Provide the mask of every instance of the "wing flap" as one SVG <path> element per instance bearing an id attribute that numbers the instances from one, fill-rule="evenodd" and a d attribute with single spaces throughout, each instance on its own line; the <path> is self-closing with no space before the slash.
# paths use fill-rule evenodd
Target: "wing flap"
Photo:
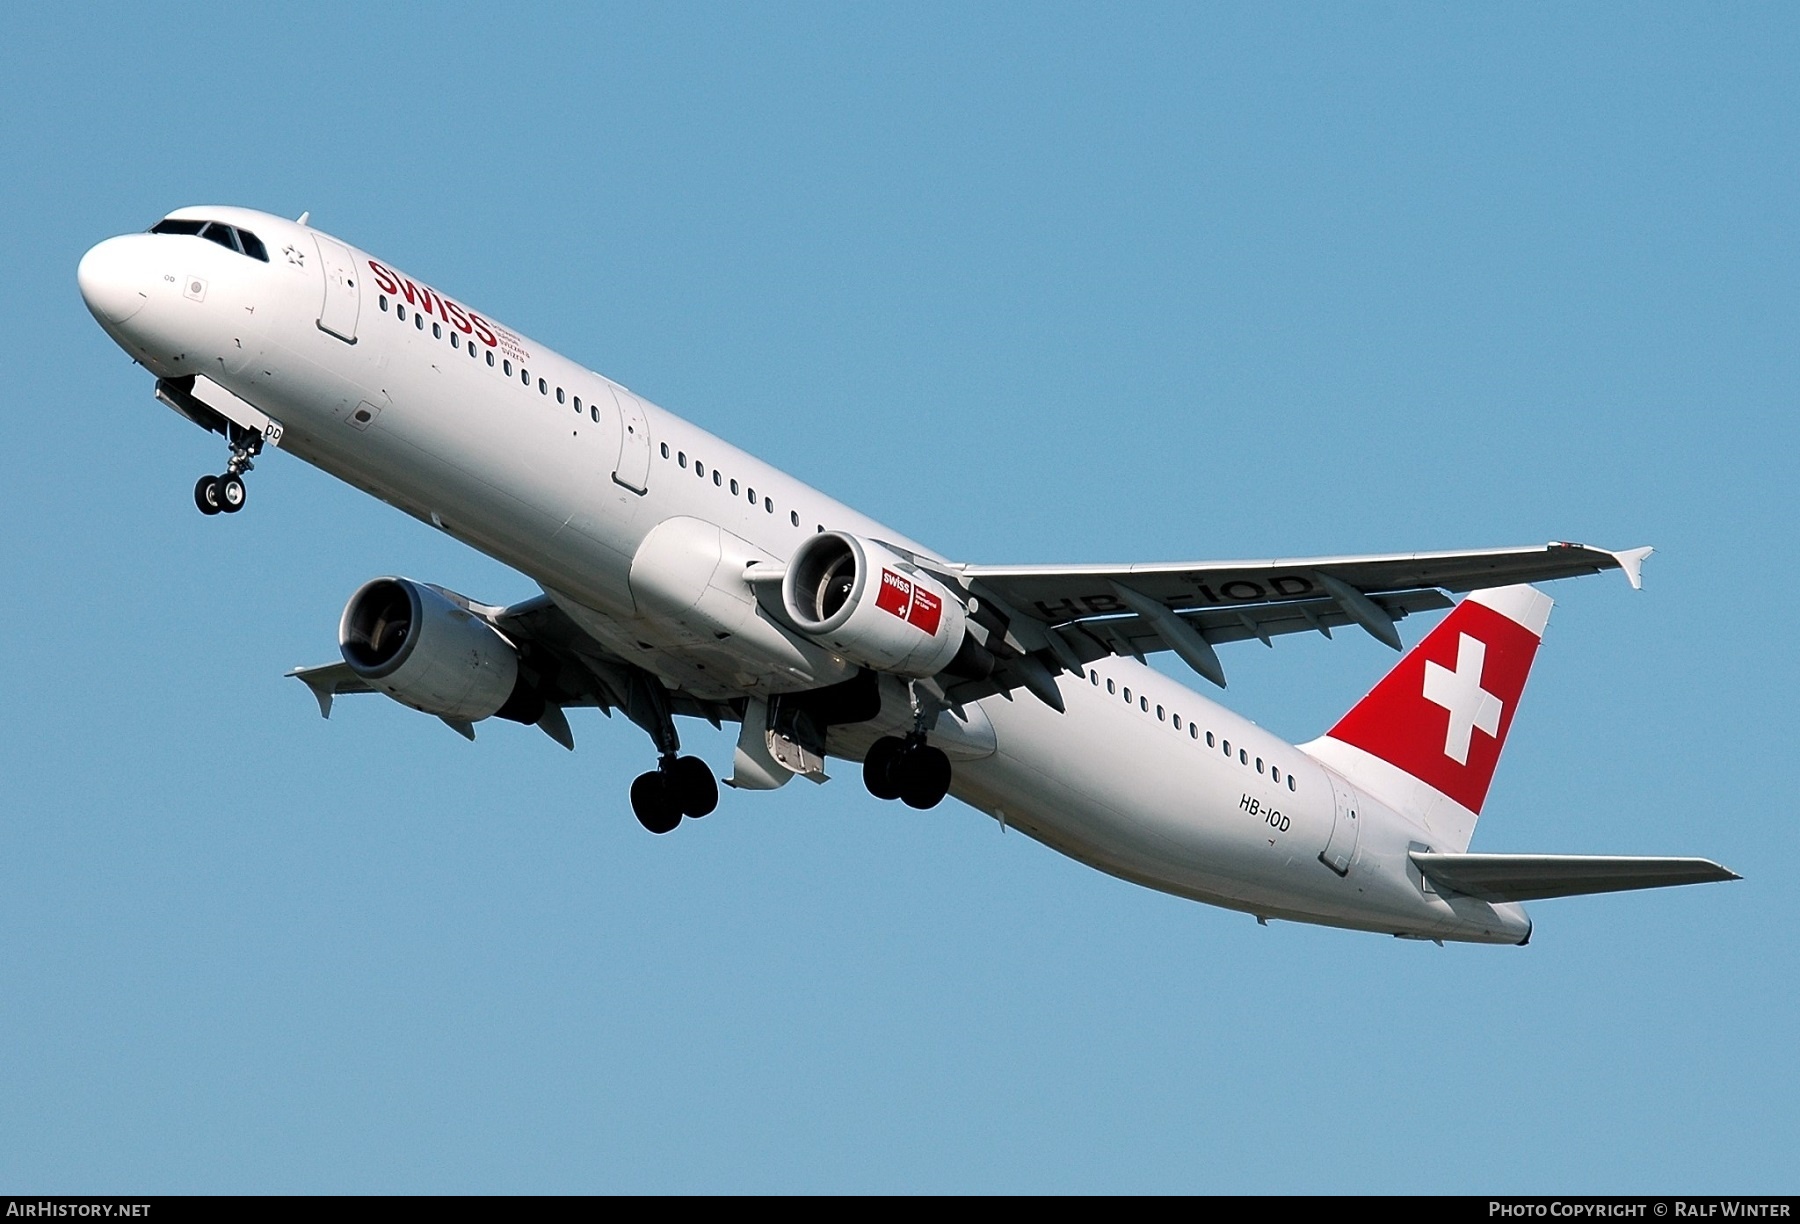
<path id="1" fill-rule="evenodd" d="M 1739 875 L 1712 861 L 1700 858 L 1515 854 L 1464 854 L 1413 852 L 1409 856 L 1428 880 L 1439 887 L 1493 902 L 1520 901 L 1740 879 Z"/>
<path id="2" fill-rule="evenodd" d="M 1197 630 L 1208 643 L 1217 644 L 1255 639 L 1272 646 L 1272 637 L 1314 631 L 1329 637 L 1332 629 L 1358 623 L 1340 606 L 1331 599 L 1314 599 L 1230 609 L 1210 609 L 1177 614 L 1182 622 Z M 1133 614 L 1073 622 L 1047 630 L 1063 648 L 1054 655 L 1069 671 L 1110 656 L 1143 657 L 1171 648 L 1160 629 L 1144 616 Z M 1433 589 L 1372 597 L 1374 602 L 1395 621 L 1414 613 L 1439 610 L 1451 606 L 1451 600 Z M 988 680 L 951 685 L 947 690 L 957 702 L 977 699 L 1013 687 L 1023 687 L 1025 682 L 1004 667 Z"/>

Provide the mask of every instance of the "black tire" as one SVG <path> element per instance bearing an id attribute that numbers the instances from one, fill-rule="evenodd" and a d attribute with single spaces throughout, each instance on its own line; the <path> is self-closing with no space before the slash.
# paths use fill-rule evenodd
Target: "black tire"
<path id="1" fill-rule="evenodd" d="M 897 768 L 905 743 L 897 737 L 887 736 L 877 739 L 866 754 L 863 766 L 863 776 L 866 787 L 871 794 L 880 799 L 892 800 L 901 796 Z"/>
<path id="2" fill-rule="evenodd" d="M 633 811 L 640 824 L 652 833 L 662 834 L 672 831 L 681 821 L 681 811 L 674 802 L 666 779 L 660 771 L 652 771 L 636 777 L 630 789 L 630 798 Z"/>
<path id="3" fill-rule="evenodd" d="M 951 779 L 951 767 L 948 757 L 938 748 L 920 744 L 905 755 L 899 774 L 902 801 L 912 808 L 924 810 L 937 806 L 947 795 Z"/>
<path id="4" fill-rule="evenodd" d="M 222 507 L 218 494 L 218 477 L 208 475 L 200 478 L 194 489 L 195 504 L 202 514 L 209 516 L 218 514 Z"/>
<path id="5" fill-rule="evenodd" d="M 227 475 L 218 478 L 216 482 L 216 495 L 220 511 L 227 513 L 235 513 L 241 509 L 245 503 L 247 496 L 246 488 L 241 478 L 235 475 Z"/>
<path id="6" fill-rule="evenodd" d="M 677 759 L 669 771 L 668 785 L 681 813 L 692 818 L 702 818 L 717 809 L 719 796 L 718 783 L 709 766 L 700 758 L 688 756 Z"/>

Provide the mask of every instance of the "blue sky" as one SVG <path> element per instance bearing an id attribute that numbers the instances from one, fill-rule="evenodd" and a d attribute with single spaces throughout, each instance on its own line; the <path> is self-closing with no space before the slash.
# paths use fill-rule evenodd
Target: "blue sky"
<path id="1" fill-rule="evenodd" d="M 0 55 L 9 410 L 0 416 L 0 495 L 12 643 L 0 713 L 0 1188 L 22 1191 L 466 1190 L 1792 1191 L 1800 1090 L 1796 1064 L 1794 716 L 1797 91 L 1800 19 L 1785 6 L 716 7 L 128 7 L 16 17 Z M 234 202 L 313 220 L 957 558 L 998 562 L 1187 559 L 1484 546 L 1562 539 L 1658 547 L 1640 595 L 1615 576 L 1565 584 L 1474 849 L 1710 855 L 1747 876 L 1738 884 L 1536 904 L 1528 949 L 1439 947 L 1250 919 L 1141 890 L 1085 869 L 954 804 L 923 814 L 869 799 L 849 768 L 830 786 L 726 797 L 713 818 L 654 839 L 629 817 L 624 790 L 653 754 L 625 720 L 577 716 L 573 756 L 530 729 L 485 725 L 476 744 L 384 700 L 344 701 L 328 723 L 284 670 L 333 658 L 337 612 L 361 580 L 398 571 L 499 603 L 532 594 L 529 581 L 280 454 L 258 465 L 246 514 L 202 520 L 188 493 L 223 448 L 170 413 L 86 314 L 73 284 L 80 252 L 185 203 Z M 1231 704 L 1293 739 L 1315 735 L 1391 665 L 1383 647 L 1347 635 L 1227 650 Z M 730 737 L 694 727 L 689 745 L 723 765 Z"/>

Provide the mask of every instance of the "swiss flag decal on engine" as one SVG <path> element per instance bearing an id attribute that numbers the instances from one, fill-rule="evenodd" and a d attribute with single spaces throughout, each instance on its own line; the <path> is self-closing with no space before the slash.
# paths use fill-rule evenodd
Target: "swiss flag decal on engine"
<path id="1" fill-rule="evenodd" d="M 1473 812 L 1480 812 L 1546 623 L 1551 600 L 1527 585 L 1479 591 L 1467 598 L 1328 732 L 1329 738 L 1360 748 L 1426 783 Z"/>
<path id="2" fill-rule="evenodd" d="M 928 636 L 935 636 L 941 623 L 942 601 L 937 595 L 884 567 L 881 574 L 881 587 L 877 594 L 876 606 L 908 622 Z"/>

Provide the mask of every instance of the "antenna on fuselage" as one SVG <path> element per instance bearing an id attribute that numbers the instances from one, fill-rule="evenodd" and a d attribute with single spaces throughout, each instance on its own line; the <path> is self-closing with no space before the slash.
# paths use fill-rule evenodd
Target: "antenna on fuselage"
<path id="1" fill-rule="evenodd" d="M 308 224 L 310 215 L 310 211 L 308 210 L 303 212 L 297 219 L 297 224 L 304 225 Z"/>

